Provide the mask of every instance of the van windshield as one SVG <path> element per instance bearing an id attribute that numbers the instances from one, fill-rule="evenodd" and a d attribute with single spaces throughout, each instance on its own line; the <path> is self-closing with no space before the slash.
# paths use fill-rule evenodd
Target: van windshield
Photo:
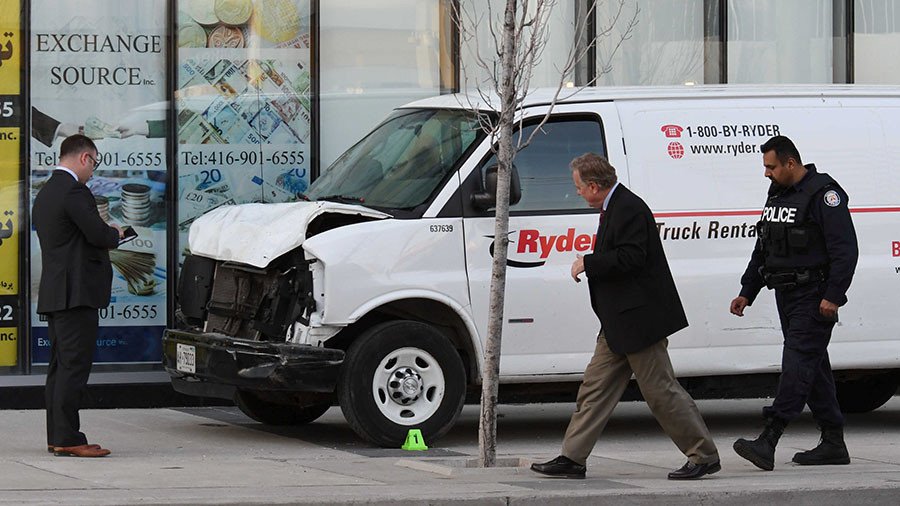
<path id="1" fill-rule="evenodd" d="M 347 203 L 356 203 L 371 207 L 398 209 L 412 208 L 426 202 L 474 141 L 482 136 L 477 117 L 469 111 L 440 109 L 402 109 L 395 112 L 372 132 L 338 158 L 311 186 L 305 196 L 311 200 L 332 200 Z"/>

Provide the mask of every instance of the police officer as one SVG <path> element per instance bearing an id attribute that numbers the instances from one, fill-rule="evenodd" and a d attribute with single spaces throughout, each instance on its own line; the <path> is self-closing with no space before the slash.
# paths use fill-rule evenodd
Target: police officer
<path id="1" fill-rule="evenodd" d="M 847 302 L 846 292 L 849 288 L 858 258 L 857 239 L 848 208 L 848 196 L 833 178 L 817 171 L 814 164 L 803 165 L 799 154 L 791 139 L 776 135 L 761 146 L 766 177 L 772 181 L 761 220 L 757 225 L 758 238 L 748 266 L 742 277 L 740 295 L 731 302 L 730 311 L 739 318 L 764 286 L 774 290 L 784 339 L 781 374 L 774 401 L 762 411 L 767 425 L 756 440 L 738 439 L 733 445 L 735 452 L 761 469 L 773 470 L 775 447 L 788 422 L 799 415 L 807 403 L 822 433 L 820 444 L 812 450 L 796 453 L 792 461 L 802 465 L 849 464 L 850 460 L 843 438 L 844 418 L 839 408 L 827 348 L 833 328 L 838 318 L 838 308 Z"/>

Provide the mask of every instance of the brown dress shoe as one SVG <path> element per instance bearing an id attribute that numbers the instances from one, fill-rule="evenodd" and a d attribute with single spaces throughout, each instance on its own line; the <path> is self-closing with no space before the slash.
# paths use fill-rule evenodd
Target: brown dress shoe
<path id="1" fill-rule="evenodd" d="M 48 445 L 47 448 L 48 453 L 54 453 L 56 448 L 52 445 Z M 100 445 L 96 444 L 89 444 L 86 446 L 93 448 L 100 448 Z"/>
<path id="2" fill-rule="evenodd" d="M 99 445 L 89 445 L 84 445 L 67 447 L 54 447 L 54 455 L 57 456 L 82 457 L 90 458 L 97 457 L 103 457 L 111 454 L 110 450 L 99 447 Z"/>

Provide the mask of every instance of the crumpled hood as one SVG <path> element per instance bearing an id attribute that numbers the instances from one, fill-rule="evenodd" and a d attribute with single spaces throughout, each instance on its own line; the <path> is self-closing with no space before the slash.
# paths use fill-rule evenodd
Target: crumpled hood
<path id="1" fill-rule="evenodd" d="M 191 254 L 223 261 L 232 261 L 263 268 L 273 260 L 301 245 L 305 238 L 308 225 L 312 220 L 324 213 L 356 214 L 376 218 L 389 218 L 389 215 L 361 206 L 322 201 L 314 202 L 279 203 L 257 203 L 218 207 L 192 222 L 189 233 L 189 243 Z"/>

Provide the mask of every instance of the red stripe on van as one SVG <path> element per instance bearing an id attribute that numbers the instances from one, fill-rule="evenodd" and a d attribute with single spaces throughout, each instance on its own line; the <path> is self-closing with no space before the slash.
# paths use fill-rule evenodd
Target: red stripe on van
<path id="1" fill-rule="evenodd" d="M 654 213 L 654 217 L 659 218 L 688 217 L 707 217 L 730 216 L 759 216 L 762 210 L 737 210 L 735 211 L 696 211 L 674 212 L 666 212 Z M 850 213 L 887 213 L 900 212 L 900 207 L 878 207 L 874 208 L 852 208 Z"/>
<path id="2" fill-rule="evenodd" d="M 856 208 L 850 209 L 851 213 L 883 213 L 900 212 L 900 207 L 882 207 L 880 208 Z"/>
<path id="3" fill-rule="evenodd" d="M 677 212 L 668 212 L 654 213 L 655 217 L 663 218 L 678 217 L 702 217 L 725 216 L 757 216 L 761 215 L 762 210 L 746 210 L 744 211 L 699 211 Z"/>

